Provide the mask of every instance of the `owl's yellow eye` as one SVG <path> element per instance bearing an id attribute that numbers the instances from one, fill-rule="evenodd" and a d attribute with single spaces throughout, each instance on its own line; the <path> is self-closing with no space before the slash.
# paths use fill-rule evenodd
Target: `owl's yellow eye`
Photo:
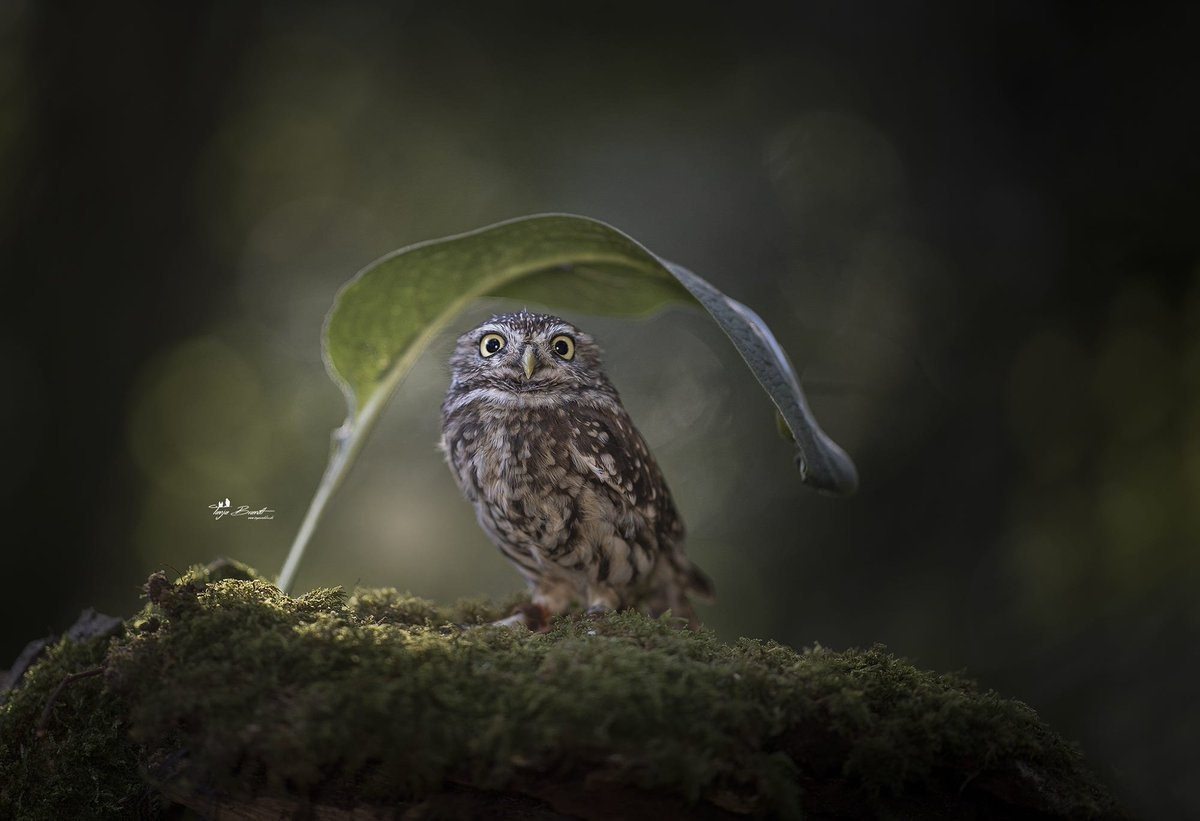
<path id="1" fill-rule="evenodd" d="M 504 337 L 496 333 L 489 333 L 484 335 L 480 341 L 480 352 L 482 356 L 486 358 L 495 354 L 504 348 L 506 344 Z"/>
<path id="2" fill-rule="evenodd" d="M 559 335 L 554 337 L 551 343 L 551 348 L 556 355 L 565 360 L 570 360 L 574 357 L 575 351 L 575 344 L 573 339 L 565 335 Z"/>

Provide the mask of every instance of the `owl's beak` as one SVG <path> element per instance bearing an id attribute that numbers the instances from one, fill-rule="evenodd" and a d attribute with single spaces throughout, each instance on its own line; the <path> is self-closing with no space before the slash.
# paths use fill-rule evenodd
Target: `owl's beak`
<path id="1" fill-rule="evenodd" d="M 528 345 L 523 349 L 522 360 L 522 365 L 527 379 L 531 378 L 536 368 L 536 363 L 533 345 Z"/>

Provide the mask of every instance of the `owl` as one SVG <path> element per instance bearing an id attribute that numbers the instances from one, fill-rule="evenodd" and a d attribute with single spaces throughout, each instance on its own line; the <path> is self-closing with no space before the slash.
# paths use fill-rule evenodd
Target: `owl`
<path id="1" fill-rule="evenodd" d="M 523 312 L 496 316 L 460 337 L 450 361 L 451 382 L 443 404 L 441 449 L 462 492 L 473 505 L 482 529 L 529 584 L 532 602 L 501 623 L 543 629 L 552 617 L 581 607 L 591 614 L 633 607 L 656 616 L 668 611 L 698 626 L 689 596 L 711 601 L 715 595 L 711 581 L 684 553 L 685 529 L 660 470 L 603 369 L 600 349 L 592 338 L 559 317 Z"/>

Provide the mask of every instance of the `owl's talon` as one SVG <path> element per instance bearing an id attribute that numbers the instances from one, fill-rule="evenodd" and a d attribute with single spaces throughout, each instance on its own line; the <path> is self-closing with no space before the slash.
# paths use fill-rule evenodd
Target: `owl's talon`
<path id="1" fill-rule="evenodd" d="M 499 627 L 506 627 L 513 628 L 526 626 L 526 620 L 523 613 L 515 613 L 505 618 L 491 622 L 486 626 Z"/>
<path id="2" fill-rule="evenodd" d="M 601 620 L 610 613 L 614 612 L 612 608 L 603 604 L 596 604 L 589 607 L 585 612 L 586 619 L 595 620 Z"/>
<path id="3" fill-rule="evenodd" d="M 491 626 L 507 627 L 514 628 L 523 626 L 536 633 L 545 633 L 550 631 L 551 614 L 545 607 L 531 603 L 517 605 L 510 616 L 491 623 Z"/>

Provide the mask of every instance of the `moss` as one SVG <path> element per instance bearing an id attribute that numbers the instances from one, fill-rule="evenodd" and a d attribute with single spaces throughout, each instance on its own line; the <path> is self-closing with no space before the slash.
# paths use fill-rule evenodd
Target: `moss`
<path id="1" fill-rule="evenodd" d="M 292 809 L 364 805 L 392 808 L 489 797 L 543 805 L 571 817 L 757 814 L 828 817 L 1121 817 L 1119 810 L 1088 772 L 1078 752 L 1050 731 L 1027 706 L 981 690 L 962 678 L 921 671 L 880 648 L 835 652 L 818 647 L 801 652 L 770 642 L 743 640 L 734 644 L 632 613 L 557 621 L 547 635 L 497 628 L 463 628 L 502 616 L 505 609 L 474 601 L 447 608 L 390 590 L 320 590 L 292 599 L 246 568 L 194 568 L 174 584 L 158 574 L 146 586 L 151 602 L 116 639 L 60 648 L 37 665 L 0 714 L 0 807 L 36 815 L 121 816 L 135 806 L 154 809 L 143 784 L 184 802 L 289 800 Z M 70 685 L 55 708 L 51 747 L 32 728 L 51 688 L 66 674 L 101 662 L 107 674 Z M 46 772 L 61 774 L 53 796 L 34 786 Z"/>
<path id="2" fill-rule="evenodd" d="M 105 661 L 111 639 L 99 638 L 77 643 L 63 637 L 23 678 L 19 688 L 0 709 L 0 818 L 44 819 L 130 817 L 154 811 L 155 796 L 138 775 L 139 750 L 129 737 L 123 703 L 111 697 L 101 676 L 81 678 L 62 687 L 47 713 L 45 707 L 51 695 L 69 674 L 95 669 Z"/>

